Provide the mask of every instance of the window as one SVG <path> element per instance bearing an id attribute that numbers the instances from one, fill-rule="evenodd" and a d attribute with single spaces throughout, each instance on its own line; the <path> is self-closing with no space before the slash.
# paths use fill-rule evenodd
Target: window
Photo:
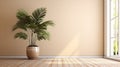
<path id="1" fill-rule="evenodd" d="M 120 1 L 119 3 L 120 0 L 105 0 L 105 56 L 108 57 L 119 57 L 120 55 L 120 48 L 119 50 L 120 44 L 120 21 L 119 18 L 120 20 L 119 14 L 120 16 L 119 12 L 120 13 L 119 11 L 120 5 L 119 6 Z"/>

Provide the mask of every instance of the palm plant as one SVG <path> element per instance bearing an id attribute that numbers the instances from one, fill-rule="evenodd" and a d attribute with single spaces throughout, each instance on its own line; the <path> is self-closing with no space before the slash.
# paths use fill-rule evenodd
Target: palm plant
<path id="1" fill-rule="evenodd" d="M 49 38 L 49 32 L 47 30 L 48 25 L 49 26 L 53 26 L 54 24 L 51 20 L 45 21 L 43 21 L 43 20 L 46 15 L 46 10 L 47 12 L 46 8 L 39 8 L 35 10 L 32 12 L 32 15 L 30 15 L 24 10 L 19 10 L 16 14 L 16 16 L 18 20 L 16 24 L 14 26 L 12 30 L 14 31 L 18 29 L 21 29 L 25 31 L 16 33 L 14 37 L 17 38 L 24 39 L 24 40 L 28 39 L 29 41 L 29 45 L 31 46 L 35 46 L 36 45 L 36 41 L 39 40 L 48 40 Z"/>

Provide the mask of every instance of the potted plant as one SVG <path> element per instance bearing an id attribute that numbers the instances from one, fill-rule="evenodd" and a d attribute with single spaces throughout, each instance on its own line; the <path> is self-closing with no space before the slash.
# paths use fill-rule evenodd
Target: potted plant
<path id="1" fill-rule="evenodd" d="M 39 40 L 39 41 L 42 40 L 48 40 L 49 38 L 49 34 L 47 30 L 48 25 L 49 26 L 53 26 L 54 24 L 51 20 L 45 21 L 43 21 L 43 20 L 46 15 L 46 8 L 39 8 L 35 10 L 32 12 L 32 15 L 30 15 L 24 10 L 19 10 L 16 14 L 16 16 L 18 20 L 17 22 L 13 27 L 12 31 L 14 31 L 18 29 L 22 29 L 24 31 L 16 33 L 14 37 L 17 38 L 23 39 L 24 40 L 28 39 L 29 40 L 29 44 L 26 49 L 27 57 L 30 59 L 35 59 L 39 57 L 39 48 L 36 44 L 36 41 Z"/>

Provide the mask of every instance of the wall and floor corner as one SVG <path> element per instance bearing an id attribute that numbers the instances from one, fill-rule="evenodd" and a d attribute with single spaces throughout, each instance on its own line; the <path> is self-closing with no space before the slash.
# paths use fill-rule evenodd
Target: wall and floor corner
<path id="1" fill-rule="evenodd" d="M 27 44 L 28 46 L 28 42 L 26 39 L 26 41 L 18 39 L 15 39 L 13 38 L 15 33 L 11 31 L 13 25 L 17 22 L 16 15 L 17 10 L 21 8 L 26 10 L 30 12 L 30 13 L 35 9 L 41 7 L 46 7 L 47 9 L 47 14 L 46 19 L 49 19 L 54 21 L 56 25 L 54 26 L 56 27 L 50 27 L 49 30 L 51 34 L 51 36 L 50 41 L 41 41 L 36 43 L 40 46 L 40 55 L 43 56 L 103 56 L 104 52 L 103 54 L 103 0 L 10 0 L 12 1 L 6 0 L 0 0 L 0 56 L 23 56 L 26 54 L 25 51 Z"/>

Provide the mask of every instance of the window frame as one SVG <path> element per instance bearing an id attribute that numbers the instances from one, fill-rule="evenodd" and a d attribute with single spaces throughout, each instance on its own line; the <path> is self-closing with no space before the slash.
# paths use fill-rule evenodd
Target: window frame
<path id="1" fill-rule="evenodd" d="M 109 29 L 110 25 L 108 22 L 110 22 L 109 17 L 110 19 L 110 11 L 109 13 L 110 7 L 110 0 L 104 0 L 104 56 L 107 57 L 105 58 L 110 57 L 110 45 L 107 44 L 110 44 L 110 36 L 109 38 L 110 34 L 109 31 L 110 33 L 110 27 Z"/>
<path id="2" fill-rule="evenodd" d="M 111 0 L 104 0 L 104 56 L 105 58 L 114 59 L 114 60 L 119 60 L 120 61 L 119 57 L 120 58 L 120 49 L 118 50 L 119 51 L 119 55 L 118 56 L 111 56 L 111 52 L 114 51 L 111 49 L 111 45 L 110 44 L 111 44 L 111 37 L 110 36 L 111 36 L 111 33 L 110 33 L 110 26 L 112 25 L 110 23 L 111 22 Z M 120 19 L 117 21 L 120 22 Z M 120 5 L 118 4 L 119 7 L 118 8 L 120 7 Z M 120 9 L 117 10 L 120 11 Z M 119 26 L 120 26 L 120 23 L 119 23 Z M 120 39 L 119 39 L 119 42 L 120 42 Z M 120 45 L 119 45 L 119 48 L 120 48 Z M 120 16 L 120 13 L 119 13 Z M 119 31 L 120 32 L 120 30 Z M 120 37 L 120 35 L 119 36 Z M 120 1 L 120 0 L 119 0 Z M 120 2 L 119 2 L 120 3 Z M 119 17 L 120 18 L 120 17 Z M 119 28 L 120 29 L 120 28 Z"/>

